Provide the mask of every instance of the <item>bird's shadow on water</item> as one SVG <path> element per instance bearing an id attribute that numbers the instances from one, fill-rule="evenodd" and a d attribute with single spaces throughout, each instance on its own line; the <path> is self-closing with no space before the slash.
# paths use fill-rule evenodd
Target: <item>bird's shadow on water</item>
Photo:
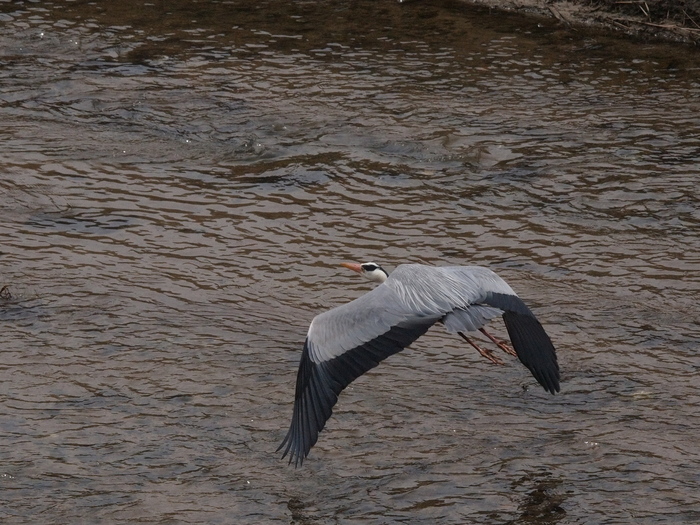
<path id="1" fill-rule="evenodd" d="M 288 501 L 287 506 L 291 513 L 292 522 L 290 523 L 301 525 L 313 525 L 319 523 L 317 520 L 307 515 L 308 511 L 306 508 L 306 504 L 300 499 L 296 497 L 293 497 Z"/>
<path id="2" fill-rule="evenodd" d="M 562 506 L 566 499 L 566 495 L 561 490 L 562 481 L 546 471 L 540 471 L 520 477 L 512 483 L 513 492 L 519 494 L 526 490 L 518 507 L 519 516 L 515 519 L 507 521 L 504 525 L 529 524 L 556 524 L 566 517 L 566 512 Z"/>

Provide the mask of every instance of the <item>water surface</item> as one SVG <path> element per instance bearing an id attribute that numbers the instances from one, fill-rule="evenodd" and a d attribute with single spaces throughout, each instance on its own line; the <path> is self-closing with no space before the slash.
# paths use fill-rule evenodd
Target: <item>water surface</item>
<path id="1" fill-rule="evenodd" d="M 700 397 L 697 392 L 700 270 L 698 165 L 700 161 L 700 59 L 693 49 L 625 41 L 447 2 L 260 2 L 0 3 L 0 139 L 0 276 L 3 343 L 0 370 L 0 481 L 4 503 L 0 516 L 7 523 L 577 523 L 679 523 L 700 520 Z M 294 470 L 274 453 L 289 424 L 298 359 L 309 322 L 318 313 L 362 294 L 372 286 L 337 265 L 344 260 L 381 262 L 388 270 L 403 262 L 488 265 L 502 275 L 536 312 L 557 346 L 563 375 L 560 395 L 548 396 L 517 361 L 496 367 L 438 328 L 349 387 L 304 467 Z"/>

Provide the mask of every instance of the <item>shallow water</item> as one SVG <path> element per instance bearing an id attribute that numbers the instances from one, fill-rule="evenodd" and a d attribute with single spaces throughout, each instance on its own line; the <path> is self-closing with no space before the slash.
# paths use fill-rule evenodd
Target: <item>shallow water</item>
<path id="1" fill-rule="evenodd" d="M 561 523 L 684 523 L 700 519 L 699 319 L 700 265 L 698 165 L 700 159 L 700 56 L 692 49 L 632 42 L 464 7 L 454 2 L 126 2 L 117 3 L 0 2 L 0 139 L 0 239 L 0 319 L 4 338 L 0 371 L 0 483 L 4 501 L 0 516 L 7 523 Z M 557 345 L 563 377 L 561 394 L 551 397 L 513 360 L 498 368 L 438 328 L 346 389 L 309 459 L 296 471 L 274 453 L 289 424 L 298 359 L 309 322 L 317 313 L 356 297 L 372 286 L 337 265 L 344 260 L 483 265 L 496 269 L 533 308 Z"/>

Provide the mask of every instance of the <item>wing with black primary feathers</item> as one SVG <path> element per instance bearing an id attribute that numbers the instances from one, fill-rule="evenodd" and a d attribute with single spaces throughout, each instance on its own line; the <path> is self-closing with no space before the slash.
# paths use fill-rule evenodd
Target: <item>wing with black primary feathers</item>
<path id="1" fill-rule="evenodd" d="M 327 361 L 316 363 L 311 359 L 308 338 L 305 344 L 297 376 L 295 398 L 292 421 L 288 432 L 278 450 L 284 448 L 283 458 L 289 453 L 290 461 L 300 466 L 316 442 L 319 434 L 332 414 L 332 410 L 341 391 L 356 379 L 388 357 L 402 350 L 422 335 L 434 324 L 435 320 L 426 318 L 421 322 L 406 326 L 397 325 L 378 337 Z"/>
<path id="2" fill-rule="evenodd" d="M 524 302 L 515 295 L 493 293 L 487 295 L 484 304 L 503 310 L 503 319 L 511 341 L 519 359 L 531 372 L 535 378 L 543 387 L 547 391 L 553 394 L 560 391 L 559 379 L 560 380 L 559 368 L 555 349 L 551 340 L 540 323 Z"/>
<path id="3" fill-rule="evenodd" d="M 383 270 L 378 275 L 385 281 L 373 290 L 353 301 L 316 316 L 310 325 L 298 370 L 292 421 L 288 432 L 278 450 L 284 449 L 283 456 L 298 465 L 302 464 L 330 416 L 341 391 L 353 381 L 388 357 L 402 350 L 421 336 L 437 321 L 443 320 L 449 332 L 478 330 L 496 315 L 502 315 L 517 356 L 544 388 L 551 393 L 559 392 L 559 370 L 554 346 L 538 320 L 507 283 L 490 270 L 482 267 L 433 267 L 421 265 L 401 265 L 387 279 Z M 378 273 L 376 264 L 346 265 L 358 271 L 371 268 L 375 280 Z"/>

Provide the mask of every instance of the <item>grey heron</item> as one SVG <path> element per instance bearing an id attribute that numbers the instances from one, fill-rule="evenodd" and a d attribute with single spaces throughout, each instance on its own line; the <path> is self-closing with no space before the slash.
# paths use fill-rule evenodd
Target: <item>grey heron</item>
<path id="1" fill-rule="evenodd" d="M 490 269 L 478 266 L 437 267 L 418 264 L 401 264 L 390 275 L 377 263 L 369 262 L 364 264 L 342 263 L 380 285 L 361 297 L 316 316 L 311 322 L 303 349 L 297 376 L 292 421 L 288 432 L 278 449 L 298 466 L 304 461 L 330 416 L 341 391 L 353 381 L 388 357 L 402 350 L 428 331 L 432 325 L 441 322 L 450 333 L 457 333 L 494 363 L 503 364 L 500 360 L 468 338 L 463 332 L 480 330 L 503 350 L 517 356 L 547 392 L 559 392 L 559 369 L 555 349 L 548 335 L 533 313 L 505 281 Z M 514 349 L 495 338 L 483 329 L 486 322 L 501 315 Z"/>

